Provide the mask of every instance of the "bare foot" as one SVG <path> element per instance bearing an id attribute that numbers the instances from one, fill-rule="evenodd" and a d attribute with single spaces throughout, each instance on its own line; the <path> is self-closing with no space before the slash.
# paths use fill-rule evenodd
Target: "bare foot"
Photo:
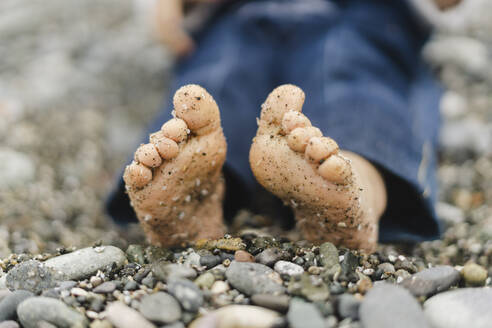
<path id="1" fill-rule="evenodd" d="M 259 183 L 279 197 L 294 210 L 298 226 L 306 239 L 315 242 L 328 241 L 351 248 L 373 251 L 377 245 L 378 231 L 378 221 L 386 206 L 386 193 L 383 180 L 376 169 L 368 161 L 353 153 L 340 151 L 336 142 L 332 139 L 322 136 L 322 132 L 317 128 L 312 126 L 308 118 L 301 113 L 305 95 L 301 89 L 292 85 L 283 85 L 272 91 L 262 107 L 258 130 L 250 151 L 250 165 Z"/>
<path id="2" fill-rule="evenodd" d="M 150 143 L 141 145 L 135 153 L 135 160 L 125 168 L 124 178 L 131 203 L 150 242 L 155 245 L 170 246 L 205 238 L 218 238 L 226 231 L 223 222 L 222 203 L 224 187 L 221 171 L 226 155 L 226 143 L 220 123 L 220 115 L 218 107 L 211 95 L 199 85 L 187 85 L 178 90 L 173 98 L 175 118 L 171 119 L 162 126 L 161 130 L 150 135 Z"/>

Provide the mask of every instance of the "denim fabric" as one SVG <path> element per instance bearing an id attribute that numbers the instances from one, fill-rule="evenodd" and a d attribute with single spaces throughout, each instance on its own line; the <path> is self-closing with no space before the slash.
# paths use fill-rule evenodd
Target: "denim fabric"
<path id="1" fill-rule="evenodd" d="M 324 134 L 335 139 L 341 147 L 364 156 L 378 166 L 383 174 L 388 191 L 388 206 L 380 226 L 380 241 L 414 242 L 438 238 L 440 230 L 433 207 L 436 196 L 436 153 L 439 119 L 438 105 L 440 89 L 420 57 L 421 48 L 428 36 L 429 31 L 424 30 L 403 1 L 364 0 L 352 1 L 300 0 L 237 1 L 226 7 L 197 38 L 198 44 L 197 51 L 178 65 L 171 95 L 180 86 L 190 83 L 200 84 L 212 94 L 219 106 L 228 146 L 226 176 L 235 186 L 228 191 L 226 203 L 246 199 L 253 198 L 258 188 L 249 166 L 248 156 L 251 141 L 256 132 L 260 106 L 270 91 L 279 84 L 290 83 L 300 86 L 307 93 L 303 111 Z M 121 182 L 108 203 L 109 212 L 118 221 L 127 221 L 134 218 Z M 170 99 L 150 127 L 149 132 L 158 130 L 164 121 L 169 119 L 172 106 Z"/>

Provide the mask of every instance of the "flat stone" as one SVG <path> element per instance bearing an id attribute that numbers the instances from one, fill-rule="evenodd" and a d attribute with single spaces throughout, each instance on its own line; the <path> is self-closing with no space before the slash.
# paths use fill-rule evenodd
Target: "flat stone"
<path id="1" fill-rule="evenodd" d="M 285 288 L 281 285 L 282 281 L 277 273 L 267 266 L 262 264 L 256 263 L 240 262 L 232 261 L 226 271 L 226 276 L 229 283 L 235 288 L 247 295 L 261 294 L 265 293 L 278 294 L 284 294 Z"/>
<path id="2" fill-rule="evenodd" d="M 184 310 L 191 312 L 197 312 L 202 305 L 204 301 L 203 295 L 200 289 L 194 283 L 189 280 L 185 279 L 178 279 L 174 278 L 169 280 L 168 281 L 168 289 L 169 293 L 173 295 L 180 303 Z"/>
<path id="3" fill-rule="evenodd" d="M 44 262 L 45 265 L 62 274 L 66 280 L 81 280 L 90 276 L 96 273 L 100 270 L 102 271 L 114 265 L 118 268 L 122 267 L 126 261 L 125 253 L 119 248 L 112 246 L 98 246 L 85 248 L 66 254 L 52 258 Z"/>
<path id="4" fill-rule="evenodd" d="M 197 275 L 195 270 L 189 266 L 173 263 L 167 263 L 162 261 L 155 263 L 152 267 L 152 272 L 155 277 L 159 280 L 165 282 L 169 279 L 174 278 L 194 279 Z"/>
<path id="5" fill-rule="evenodd" d="M 106 311 L 106 318 L 114 327 L 119 328 L 133 328 L 137 327 L 142 328 L 155 328 L 156 326 L 150 322 L 141 314 L 135 310 L 127 306 L 121 302 L 113 302 L 107 306 Z"/>
<path id="6" fill-rule="evenodd" d="M 441 293 L 430 298 L 424 303 L 424 312 L 430 324 L 435 328 L 460 328 L 464 327 L 477 328 L 486 328 L 491 327 L 492 319 L 492 289 L 486 288 L 463 288 Z"/>
<path id="7" fill-rule="evenodd" d="M 158 324 L 167 324 L 172 323 L 178 320 L 181 316 L 181 308 L 177 300 L 172 296 L 166 293 L 162 292 L 157 292 L 157 293 L 149 295 L 144 296 L 141 302 L 139 310 L 145 318 L 149 320 Z"/>
<path id="8" fill-rule="evenodd" d="M 3 299 L 0 303 L 0 321 L 10 320 L 14 320 L 17 318 L 17 314 L 16 310 L 18 305 L 26 299 L 35 295 L 29 291 L 23 290 L 17 290 L 12 293 Z"/>
<path id="9" fill-rule="evenodd" d="M 259 294 L 254 294 L 251 298 L 252 303 L 259 306 L 273 310 L 283 313 L 287 312 L 289 307 L 290 297 L 286 295 Z"/>
<path id="10" fill-rule="evenodd" d="M 436 267 L 425 269 L 403 280 L 400 284 L 411 292 L 414 296 L 429 296 L 444 291 L 459 282 L 460 278 L 460 273 L 451 266 L 436 266 Z"/>
<path id="11" fill-rule="evenodd" d="M 288 253 L 276 247 L 272 247 L 266 249 L 260 253 L 255 257 L 256 261 L 256 262 L 272 267 L 277 261 L 288 258 Z"/>
<path id="12" fill-rule="evenodd" d="M 324 328 L 325 324 L 322 315 L 314 304 L 305 302 L 303 299 L 295 298 L 291 300 L 289 309 L 287 315 L 287 320 L 291 328 Z"/>
<path id="13" fill-rule="evenodd" d="M 105 282 L 93 289 L 93 292 L 96 293 L 104 294 L 108 293 L 112 293 L 117 287 L 115 283 L 111 281 L 106 281 L 108 282 Z"/>
<path id="14" fill-rule="evenodd" d="M 6 284 L 9 289 L 14 290 L 26 290 L 36 294 L 41 293 L 43 290 L 55 287 L 61 278 L 55 271 L 41 262 L 34 260 L 28 260 L 30 261 L 23 262 L 17 265 L 6 274 Z"/>
<path id="15" fill-rule="evenodd" d="M 381 283 L 375 285 L 366 295 L 363 300 L 359 310 L 360 320 L 364 328 L 393 328 L 397 326 L 400 328 L 429 328 L 423 312 L 417 300 L 404 288 L 399 286 L 386 283 Z"/>
<path id="16" fill-rule="evenodd" d="M 343 294 L 338 297 L 337 302 L 337 310 L 340 317 L 345 318 L 349 318 L 353 320 L 359 320 L 359 309 L 361 302 L 351 294 Z"/>
<path id="17" fill-rule="evenodd" d="M 246 305 L 229 305 L 213 311 L 202 317 L 195 320 L 190 324 L 189 328 L 269 328 L 273 327 L 281 321 L 280 316 L 277 312 L 256 306 Z"/>
<path id="18" fill-rule="evenodd" d="M 17 307 L 17 315 L 23 327 L 28 328 L 38 328 L 37 322 L 41 321 L 45 321 L 58 327 L 75 327 L 80 328 L 88 326 L 88 320 L 79 312 L 71 308 L 61 301 L 56 299 L 44 297 L 33 297 L 25 300 Z"/>
<path id="19" fill-rule="evenodd" d="M 281 261 L 276 262 L 274 266 L 274 270 L 280 274 L 282 275 L 282 274 L 290 276 L 300 275 L 305 272 L 304 271 L 303 267 L 294 263 L 287 261 L 279 260 Z"/>
<path id="20" fill-rule="evenodd" d="M 234 255 L 234 259 L 239 262 L 255 262 L 255 257 L 246 251 L 242 250 L 237 250 Z"/>

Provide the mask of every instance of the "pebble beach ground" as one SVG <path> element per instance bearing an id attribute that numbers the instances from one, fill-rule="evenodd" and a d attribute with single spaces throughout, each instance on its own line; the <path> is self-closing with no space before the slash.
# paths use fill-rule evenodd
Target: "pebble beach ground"
<path id="1" fill-rule="evenodd" d="M 268 219 L 243 212 L 234 221 L 238 233 L 216 241 L 205 241 L 186 249 L 163 249 L 147 246 L 138 225 L 122 228 L 110 222 L 103 212 L 103 201 L 128 154 L 135 149 L 144 127 L 163 101 L 172 63 L 171 57 L 148 36 L 144 1 L 88 0 L 69 2 L 62 0 L 2 0 L 0 6 L 0 327 L 123 327 L 396 327 L 451 327 L 490 327 L 492 295 L 492 161 L 492 22 L 489 17 L 492 7 L 487 1 L 475 1 L 439 30 L 423 51 L 447 89 L 441 103 L 443 123 L 439 170 L 440 194 L 437 210 L 444 227 L 443 239 L 414 246 L 382 245 L 375 254 L 364 254 L 335 247 L 329 243 L 314 245 L 294 239 L 294 234 L 280 235 L 271 227 L 253 229 L 247 226 L 251 222 L 260 227 Z"/>

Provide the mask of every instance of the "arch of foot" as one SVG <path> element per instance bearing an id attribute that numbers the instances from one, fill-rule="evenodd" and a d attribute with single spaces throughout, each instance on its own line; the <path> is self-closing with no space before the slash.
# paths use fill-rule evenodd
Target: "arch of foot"
<path id="1" fill-rule="evenodd" d="M 175 94 L 173 99 L 174 109 L 173 113 L 176 117 L 171 119 L 163 124 L 160 130 L 150 135 L 149 143 L 140 145 L 136 152 L 132 163 L 126 167 L 123 178 L 126 184 L 135 188 L 144 188 L 152 179 L 152 169 L 161 166 L 164 160 L 171 160 L 177 156 L 179 152 L 179 144 L 186 142 L 190 134 L 201 135 L 205 134 L 217 128 L 220 124 L 220 116 L 218 107 L 210 94 L 203 88 L 197 85 L 187 85 L 180 88 Z"/>

